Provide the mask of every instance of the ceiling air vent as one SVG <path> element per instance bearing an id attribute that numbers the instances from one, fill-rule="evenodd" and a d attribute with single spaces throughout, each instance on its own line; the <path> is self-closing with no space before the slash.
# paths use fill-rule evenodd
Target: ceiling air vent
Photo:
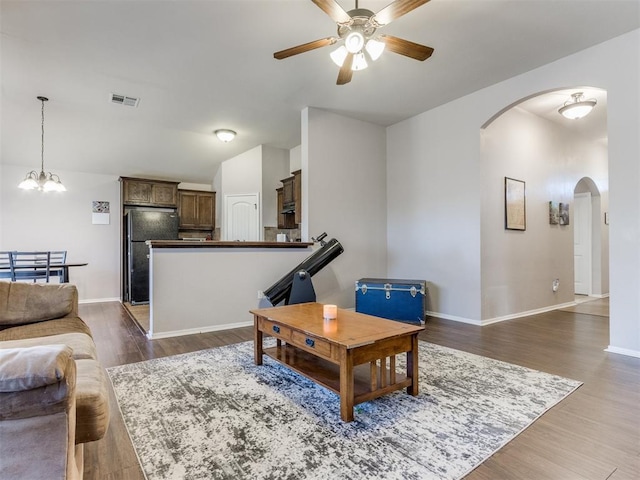
<path id="1" fill-rule="evenodd" d="M 118 94 L 111 93 L 111 102 L 116 104 L 128 106 L 137 107 L 139 102 L 139 98 L 130 97 Z"/>

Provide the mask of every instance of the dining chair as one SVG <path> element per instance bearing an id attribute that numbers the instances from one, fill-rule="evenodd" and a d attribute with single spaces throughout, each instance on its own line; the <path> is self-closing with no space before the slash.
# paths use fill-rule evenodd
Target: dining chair
<path id="1" fill-rule="evenodd" d="M 0 278 L 11 278 L 10 261 L 9 254 L 11 253 L 8 251 L 0 251 Z"/>
<path id="2" fill-rule="evenodd" d="M 0 268 L 9 268 L 10 266 L 10 261 L 9 256 L 10 252 L 8 251 L 0 251 Z"/>
<path id="3" fill-rule="evenodd" d="M 56 265 L 63 264 L 66 262 L 67 250 L 63 251 L 50 251 L 50 276 L 55 276 L 59 277 L 61 282 L 64 275 L 63 272 L 63 268 L 56 268 Z"/>
<path id="4" fill-rule="evenodd" d="M 27 252 L 14 251 L 9 253 L 9 261 L 12 281 L 25 280 L 33 280 L 34 284 L 37 280 L 44 279 L 48 284 L 50 277 L 50 252 L 43 252 L 41 251 Z"/>
<path id="5" fill-rule="evenodd" d="M 52 266 L 56 264 L 64 264 L 66 261 L 67 252 L 66 250 L 64 251 L 50 251 L 50 262 Z"/>

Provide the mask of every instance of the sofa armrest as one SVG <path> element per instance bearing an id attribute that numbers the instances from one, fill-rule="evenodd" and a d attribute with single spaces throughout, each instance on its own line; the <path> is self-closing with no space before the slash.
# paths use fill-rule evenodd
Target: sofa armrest
<path id="1" fill-rule="evenodd" d="M 34 417 L 67 411 L 74 401 L 76 381 L 76 364 L 72 357 L 73 349 L 64 345 L 35 346 L 33 347 L 0 349 L 0 421 Z"/>
<path id="2" fill-rule="evenodd" d="M 0 350 L 0 478 L 77 480 L 82 478 L 83 466 L 83 447 L 75 445 L 76 407 L 76 363 L 71 356 L 71 348 L 63 345 L 42 346 Z"/>

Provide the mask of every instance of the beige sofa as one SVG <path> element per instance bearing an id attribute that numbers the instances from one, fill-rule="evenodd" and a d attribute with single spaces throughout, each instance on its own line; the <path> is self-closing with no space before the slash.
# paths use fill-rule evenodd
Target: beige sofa
<path id="1" fill-rule="evenodd" d="M 68 284 L 39 284 L 0 282 L 0 479 L 81 479 L 83 471 L 83 443 L 100 440 L 107 431 L 109 420 L 108 386 L 104 368 L 97 362 L 96 347 L 88 327 L 78 316 L 78 298 L 76 286 Z"/>

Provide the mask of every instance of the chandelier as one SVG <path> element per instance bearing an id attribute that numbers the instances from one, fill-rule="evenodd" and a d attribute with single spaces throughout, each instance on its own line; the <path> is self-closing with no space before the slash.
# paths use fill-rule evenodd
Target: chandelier
<path id="1" fill-rule="evenodd" d="M 40 191 L 56 191 L 60 192 L 67 191 L 57 175 L 50 172 L 45 173 L 44 168 L 44 102 L 48 101 L 48 98 L 39 95 L 37 98 L 42 103 L 41 108 L 41 170 L 39 174 L 34 170 L 28 172 L 23 181 L 17 186 L 22 189 L 29 190 L 36 189 Z"/>
<path id="2" fill-rule="evenodd" d="M 571 119 L 579 119 L 584 117 L 590 113 L 597 103 L 596 99 L 585 99 L 583 92 L 576 92 L 571 95 L 572 99 L 564 103 L 563 106 L 557 111 L 566 118 Z"/>

